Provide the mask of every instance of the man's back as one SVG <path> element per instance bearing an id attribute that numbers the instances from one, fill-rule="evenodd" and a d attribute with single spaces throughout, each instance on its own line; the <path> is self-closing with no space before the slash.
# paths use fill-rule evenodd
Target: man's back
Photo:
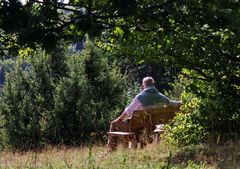
<path id="1" fill-rule="evenodd" d="M 158 91 L 154 86 L 149 86 L 149 87 L 145 89 L 140 93 L 136 96 L 139 101 L 141 102 L 143 107 L 147 107 L 148 106 L 157 104 L 162 103 L 169 103 L 169 99 Z"/>

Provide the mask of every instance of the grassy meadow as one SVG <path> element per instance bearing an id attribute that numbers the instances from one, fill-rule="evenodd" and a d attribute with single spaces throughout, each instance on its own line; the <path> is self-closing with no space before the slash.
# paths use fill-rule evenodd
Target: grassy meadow
<path id="1" fill-rule="evenodd" d="M 231 169 L 240 168 L 240 143 L 230 143 L 226 145 L 213 146 L 201 145 L 189 146 L 178 148 L 170 147 L 164 143 L 157 144 L 153 143 L 148 145 L 142 149 L 125 149 L 120 146 L 117 151 L 109 152 L 106 146 L 98 145 L 100 146 L 95 145 L 91 147 L 63 147 L 65 146 L 57 147 L 48 147 L 40 151 L 16 152 L 4 151 L 0 153 L 0 169 L 11 168 L 16 169 L 25 168 L 60 169 L 72 168 L 75 169 L 173 169 L 178 169 L 183 168 L 192 169 L 215 169 L 219 168 L 226 169 Z"/>

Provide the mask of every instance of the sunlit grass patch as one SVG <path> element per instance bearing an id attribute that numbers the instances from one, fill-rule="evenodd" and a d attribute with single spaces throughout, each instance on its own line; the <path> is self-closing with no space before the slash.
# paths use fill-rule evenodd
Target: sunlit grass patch
<path id="1" fill-rule="evenodd" d="M 75 169 L 138 169 L 160 169 L 164 168 L 179 169 L 185 168 L 192 169 L 205 169 L 232 168 L 240 166 L 240 152 L 239 154 L 240 143 L 217 146 L 201 145 L 196 145 L 181 147 L 171 147 L 163 142 L 159 144 L 148 144 L 144 149 L 127 149 L 120 146 L 117 151 L 109 152 L 106 146 L 99 146 L 95 145 L 93 146 L 71 147 L 62 146 L 56 147 L 49 147 L 43 150 L 39 151 L 15 152 L 6 151 L 4 152 L 0 152 L 0 168 L 11 168 L 16 169 L 25 168 L 58 169 L 72 168 Z"/>

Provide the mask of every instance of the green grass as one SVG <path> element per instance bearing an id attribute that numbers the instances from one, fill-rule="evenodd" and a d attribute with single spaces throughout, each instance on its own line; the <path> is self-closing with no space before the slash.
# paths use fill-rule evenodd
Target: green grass
<path id="1" fill-rule="evenodd" d="M 142 149 L 125 149 L 121 147 L 116 151 L 109 153 L 107 148 L 104 146 L 82 147 L 73 148 L 69 147 L 49 147 L 44 150 L 40 151 L 16 152 L 5 151 L 0 153 L 0 169 L 8 168 L 19 169 L 24 168 L 59 169 L 64 169 L 68 168 L 75 169 L 180 169 L 184 168 L 189 169 L 215 169 L 219 168 L 226 169 L 234 169 L 240 166 L 240 143 L 230 143 L 226 145 L 216 146 L 218 145 L 213 146 L 203 145 L 180 147 L 177 148 L 171 147 L 164 143 L 157 144 L 150 144 L 146 147 Z"/>

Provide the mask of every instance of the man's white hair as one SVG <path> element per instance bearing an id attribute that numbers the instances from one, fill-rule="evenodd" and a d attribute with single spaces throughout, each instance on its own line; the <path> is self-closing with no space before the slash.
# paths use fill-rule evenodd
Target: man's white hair
<path id="1" fill-rule="evenodd" d="M 142 80 L 144 86 L 146 87 L 151 86 L 153 86 L 155 83 L 154 79 L 151 77 L 147 77 L 143 78 L 143 82 Z"/>

